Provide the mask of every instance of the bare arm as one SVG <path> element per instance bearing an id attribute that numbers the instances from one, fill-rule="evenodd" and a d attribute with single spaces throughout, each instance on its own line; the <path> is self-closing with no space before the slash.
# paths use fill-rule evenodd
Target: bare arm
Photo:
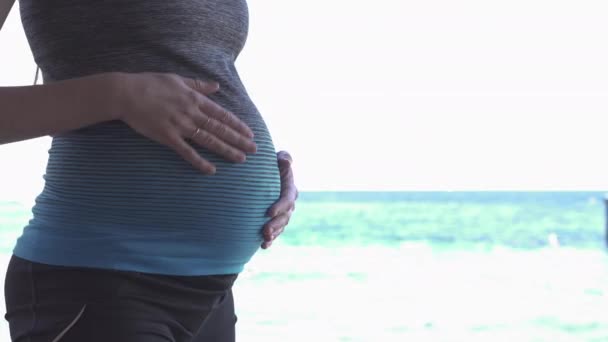
<path id="1" fill-rule="evenodd" d="M 110 104 L 115 102 L 111 93 L 113 88 L 107 86 L 110 81 L 110 76 L 94 75 L 85 77 L 43 85 L 29 86 L 0 87 L 0 145 L 7 143 L 30 139 L 46 135 L 55 134 L 103 121 L 116 119 L 110 115 L 117 112 L 108 108 Z M 15 0 L 0 0 L 0 30 L 4 24 L 9 13 L 14 4 Z"/>
<path id="2" fill-rule="evenodd" d="M 220 86 L 214 82 L 206 82 L 169 73 L 143 72 L 139 73 L 109 72 L 64 80 L 42 85 L 10 87 L 0 87 L 0 144 L 24 140 L 45 135 L 54 135 L 108 120 L 121 120 L 142 135 L 174 149 L 184 159 L 203 172 L 209 174 L 215 173 L 215 166 L 199 154 L 184 138 L 204 147 L 232 162 L 245 162 L 245 153 L 255 153 L 257 148 L 253 138 L 253 131 L 238 117 L 220 106 L 206 96 L 217 91 Z"/>
<path id="3" fill-rule="evenodd" d="M 0 0 L 0 29 L 2 28 L 15 1 L 16 0 Z"/>
<path id="4" fill-rule="evenodd" d="M 238 117 L 212 101 L 206 96 L 219 90 L 219 84 L 179 76 L 175 74 L 146 72 L 136 73 L 109 72 L 97 74 L 40 85 L 8 87 L 0 87 L 0 145 L 47 135 L 55 135 L 105 121 L 121 120 L 139 133 L 173 149 L 183 158 L 204 173 L 215 174 L 215 166 L 199 154 L 184 138 L 204 147 L 230 161 L 245 162 L 245 153 L 255 153 L 257 148 L 253 138 L 253 131 Z M 0 0 L 0 30 L 3 25 L 15 0 Z"/>
<path id="5" fill-rule="evenodd" d="M 0 145 L 7 143 L 25 140 L 46 135 L 52 135 L 79 128 L 101 122 L 117 119 L 118 110 L 110 107 L 116 102 L 119 91 L 117 87 L 119 83 L 114 80 L 116 75 L 109 73 L 88 76 L 61 81 L 43 85 L 6 87 L 0 87 Z"/>

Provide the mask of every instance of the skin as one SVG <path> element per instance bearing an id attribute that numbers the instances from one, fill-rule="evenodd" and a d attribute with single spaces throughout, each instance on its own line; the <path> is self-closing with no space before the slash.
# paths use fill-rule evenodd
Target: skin
<path id="1" fill-rule="evenodd" d="M 0 87 L 0 100 L 3 110 L 0 117 L 0 144 L 20 141 L 47 135 L 52 135 L 108 120 L 122 120 L 140 133 L 172 148 L 195 167 L 207 174 L 213 174 L 216 168 L 209 162 L 200 157 L 183 139 L 191 137 L 197 126 L 201 129 L 194 142 L 209 149 L 233 162 L 245 162 L 247 152 L 255 154 L 256 148 L 251 130 L 234 115 L 213 103 L 205 96 L 219 90 L 219 85 L 169 74 L 147 73 L 136 74 L 110 73 L 96 75 L 44 85 L 20 87 Z M 267 210 L 268 221 L 263 227 L 264 241 L 260 247 L 267 249 L 284 230 L 294 211 L 298 193 L 291 168 L 292 156 L 286 151 L 278 151 L 277 156 L 281 182 L 281 193 L 279 199 Z M 0 0 L 0 31 L 3 26 L 15 0 Z M 100 112 L 92 112 L 89 108 L 100 108 Z M 88 117 L 82 117 L 83 112 L 91 113 Z M 143 96 L 150 101 L 140 101 Z M 168 107 L 169 102 L 174 104 L 172 108 Z M 154 115 L 155 120 L 150 120 L 150 115 Z M 155 97 L 161 101 L 154 103 Z"/>
<path id="2" fill-rule="evenodd" d="M 256 149 L 255 145 L 251 139 L 253 135 L 249 128 L 235 116 L 212 102 L 205 95 L 219 90 L 220 85 L 155 73 L 126 74 L 120 73 L 116 77 L 124 78 L 113 87 L 123 86 L 122 94 L 134 93 L 139 95 L 129 97 L 127 101 L 115 101 L 119 105 L 113 112 L 121 111 L 128 114 L 118 117 L 142 134 L 171 147 L 186 160 L 206 174 L 215 173 L 215 167 L 196 152 L 183 138 L 189 136 L 198 127 L 202 127 L 195 142 L 234 162 L 244 162 L 246 158 L 245 152 L 255 153 Z M 281 182 L 281 196 L 266 212 L 270 219 L 263 227 L 264 241 L 261 246 L 264 250 L 269 248 L 274 240 L 283 232 L 288 223 L 295 208 L 295 204 L 298 194 L 291 167 L 293 160 L 288 151 L 279 151 L 277 157 Z M 164 95 L 171 92 L 163 87 L 176 89 L 185 85 L 197 91 L 189 94 L 196 95 L 189 107 L 184 103 L 185 110 L 168 109 L 166 104 L 172 102 L 167 100 L 157 103 L 153 101 L 163 101 Z M 148 114 L 164 106 L 162 113 L 157 113 L 154 122 L 156 126 L 152 127 Z M 160 78 L 164 80 L 156 87 L 149 86 Z M 168 127 L 172 127 L 175 133 L 167 133 Z M 149 101 L 139 101 L 143 97 L 147 97 Z M 210 117 L 212 121 L 207 121 L 205 117 Z M 166 123 L 162 120 L 164 115 Z"/>
<path id="3" fill-rule="evenodd" d="M 292 214 L 295 209 L 295 203 L 299 193 L 295 185 L 293 173 L 291 166 L 292 162 L 292 156 L 286 151 L 277 152 L 279 168 L 281 177 L 281 194 L 279 200 L 272 205 L 268 211 L 268 215 L 273 218 L 264 225 L 264 236 L 265 240 L 262 244 L 261 248 L 266 249 L 270 247 L 272 243 L 279 235 L 283 233 L 284 229 L 288 224 Z"/>

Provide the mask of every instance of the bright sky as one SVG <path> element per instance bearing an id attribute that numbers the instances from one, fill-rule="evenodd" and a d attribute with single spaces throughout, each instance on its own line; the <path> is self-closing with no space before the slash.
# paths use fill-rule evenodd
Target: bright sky
<path id="1" fill-rule="evenodd" d="M 608 163 L 606 143 L 608 116 L 608 4 L 601 0 L 515 0 L 498 2 L 485 0 L 369 1 L 337 0 L 277 1 L 250 1 L 251 24 L 248 42 L 238 64 L 241 76 L 271 130 L 277 149 L 286 149 L 293 155 L 296 180 L 300 190 L 603 190 L 608 189 Z M 0 194 L 35 194 L 41 186 L 49 142 L 49 137 L 0 147 Z M 32 84 L 35 68 L 15 6 L 0 34 L 0 85 Z"/>

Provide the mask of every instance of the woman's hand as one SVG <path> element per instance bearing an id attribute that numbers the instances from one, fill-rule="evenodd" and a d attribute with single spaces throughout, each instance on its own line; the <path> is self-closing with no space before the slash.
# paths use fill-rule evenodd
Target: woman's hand
<path id="1" fill-rule="evenodd" d="M 143 72 L 145 73 L 117 73 L 120 80 L 119 88 L 122 92 L 118 106 L 119 118 L 139 133 L 173 149 L 183 158 L 202 172 L 208 174 L 215 174 L 215 166 L 200 155 L 185 139 L 189 139 L 232 162 L 245 162 L 245 152 L 256 153 L 256 144 L 252 141 L 253 133 L 249 127 L 236 116 L 206 97 L 220 89 L 216 82 L 206 82 L 169 73 Z"/>
<path id="2" fill-rule="evenodd" d="M 292 158 L 287 151 L 279 151 L 277 155 L 281 181 L 281 194 L 279 200 L 272 205 L 268 211 L 268 216 L 273 218 L 264 225 L 263 235 L 265 239 L 261 246 L 264 250 L 272 245 L 272 241 L 282 233 L 288 224 L 292 214 L 295 209 L 295 202 L 299 193 L 295 185 L 294 180 L 293 173 L 291 168 Z"/>

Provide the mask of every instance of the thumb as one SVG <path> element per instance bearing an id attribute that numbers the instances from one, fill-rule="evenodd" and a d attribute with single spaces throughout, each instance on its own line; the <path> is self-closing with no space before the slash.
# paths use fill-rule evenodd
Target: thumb
<path id="1" fill-rule="evenodd" d="M 285 165 L 290 166 L 291 165 L 293 161 L 291 155 L 286 151 L 280 151 L 277 153 L 277 157 L 280 163 L 287 164 Z"/>

